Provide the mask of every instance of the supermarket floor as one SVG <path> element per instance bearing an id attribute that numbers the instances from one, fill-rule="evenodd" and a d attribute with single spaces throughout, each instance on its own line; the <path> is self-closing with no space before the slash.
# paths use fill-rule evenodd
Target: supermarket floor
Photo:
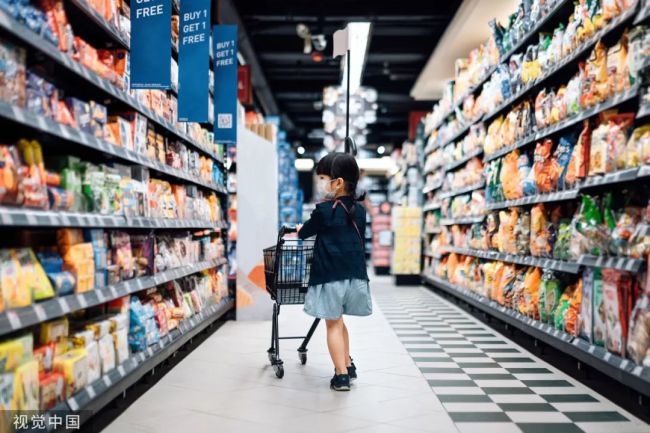
<path id="1" fill-rule="evenodd" d="M 324 326 L 320 326 L 310 345 L 307 365 L 301 366 L 295 351 L 299 342 L 288 339 L 281 347 L 286 377 L 277 379 L 267 361 L 266 351 L 270 337 L 270 322 L 228 322 L 188 356 L 131 406 L 104 431 L 112 433 L 192 431 L 229 433 L 318 432 L 393 433 L 413 432 L 464 433 L 474 432 L 489 433 L 575 433 L 650 432 L 649 426 L 533 355 L 439 296 L 422 287 L 394 287 L 388 277 L 374 277 L 371 283 L 375 298 L 375 314 L 369 318 L 349 318 L 352 353 L 359 370 L 359 377 L 350 393 L 335 393 L 328 388 L 332 370 L 324 338 Z M 283 307 L 280 325 L 282 335 L 302 335 L 311 323 L 298 307 Z"/>

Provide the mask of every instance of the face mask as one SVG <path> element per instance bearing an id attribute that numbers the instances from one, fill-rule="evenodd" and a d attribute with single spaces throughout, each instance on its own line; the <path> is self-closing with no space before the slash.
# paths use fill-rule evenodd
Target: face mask
<path id="1" fill-rule="evenodd" d="M 336 195 L 336 191 L 328 191 L 327 186 L 334 180 L 318 179 L 317 182 L 317 190 L 318 196 L 325 200 L 329 200 L 334 199 Z"/>

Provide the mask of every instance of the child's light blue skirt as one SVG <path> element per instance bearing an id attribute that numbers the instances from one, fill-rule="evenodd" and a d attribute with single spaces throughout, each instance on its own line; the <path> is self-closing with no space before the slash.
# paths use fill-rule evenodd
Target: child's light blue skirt
<path id="1" fill-rule="evenodd" d="M 311 316 L 327 320 L 334 320 L 339 318 L 343 315 L 367 316 L 372 314 L 372 303 L 368 281 L 360 279 L 349 279 L 310 286 L 305 297 L 304 311 Z"/>

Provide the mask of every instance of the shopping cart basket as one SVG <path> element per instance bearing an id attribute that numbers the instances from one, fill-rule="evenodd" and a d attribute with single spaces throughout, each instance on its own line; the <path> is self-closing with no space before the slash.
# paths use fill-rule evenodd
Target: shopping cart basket
<path id="1" fill-rule="evenodd" d="M 268 356 L 277 377 L 281 379 L 284 375 L 283 362 L 280 358 L 279 339 L 303 339 L 302 345 L 298 349 L 298 353 L 301 364 L 305 364 L 307 360 L 307 346 L 321 319 L 315 319 L 306 336 L 279 337 L 279 331 L 278 320 L 281 304 L 296 305 L 304 304 L 305 297 L 308 287 L 308 282 L 313 254 L 314 241 L 294 238 L 284 238 L 288 234 L 296 232 L 296 228 L 288 227 L 281 227 L 276 245 L 263 250 L 265 272 L 266 288 L 274 302 L 273 309 L 271 346 L 268 350 Z"/>

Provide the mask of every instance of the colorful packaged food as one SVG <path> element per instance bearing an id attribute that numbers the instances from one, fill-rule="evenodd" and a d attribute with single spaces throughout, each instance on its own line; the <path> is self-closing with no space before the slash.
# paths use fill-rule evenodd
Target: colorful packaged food
<path id="1" fill-rule="evenodd" d="M 650 367 L 650 295 L 646 290 L 638 299 L 630 316 L 629 325 L 629 336 L 627 344 L 627 354 L 636 364 Z"/>
<path id="2" fill-rule="evenodd" d="M 40 376 L 39 383 L 39 397 L 40 405 L 39 409 L 42 411 L 46 411 L 53 408 L 58 404 L 64 401 L 66 396 L 65 391 L 66 388 L 64 376 L 58 372 L 51 372 Z"/>
<path id="3" fill-rule="evenodd" d="M 54 370 L 63 374 L 66 382 L 66 395 L 71 395 L 79 391 L 88 384 L 88 362 L 86 350 L 82 348 L 76 348 L 55 357 L 54 362 Z"/>
<path id="4" fill-rule="evenodd" d="M 554 272 L 550 270 L 545 270 L 543 273 L 541 283 L 539 289 L 539 305 L 540 321 L 547 323 L 552 323 L 555 309 L 558 305 L 562 291 L 562 287 Z"/>
<path id="5" fill-rule="evenodd" d="M 17 387 L 18 392 L 15 396 L 17 402 L 16 409 L 19 411 L 39 411 L 39 368 L 38 363 L 34 358 L 23 362 L 16 368 L 14 378 L 14 383 Z"/>
<path id="6" fill-rule="evenodd" d="M 573 151 L 568 165 L 566 169 L 566 174 L 564 177 L 566 187 L 570 188 L 576 186 L 577 182 L 585 178 L 589 172 L 590 142 L 591 144 L 591 131 L 589 127 L 589 121 L 586 120 Z"/>
<path id="7" fill-rule="evenodd" d="M 628 323 L 625 309 L 626 301 L 625 297 L 629 296 L 629 292 L 631 288 L 631 279 L 628 273 L 614 269 L 602 269 L 603 283 L 602 287 L 605 312 L 606 337 L 605 346 L 609 351 L 620 355 L 624 355 L 627 336 L 627 329 Z"/>
<path id="8" fill-rule="evenodd" d="M 541 203 L 534 206 L 531 210 L 530 250 L 531 255 L 539 257 L 550 257 L 552 252 L 552 248 L 550 227 L 550 223 L 547 219 L 545 206 Z"/>

